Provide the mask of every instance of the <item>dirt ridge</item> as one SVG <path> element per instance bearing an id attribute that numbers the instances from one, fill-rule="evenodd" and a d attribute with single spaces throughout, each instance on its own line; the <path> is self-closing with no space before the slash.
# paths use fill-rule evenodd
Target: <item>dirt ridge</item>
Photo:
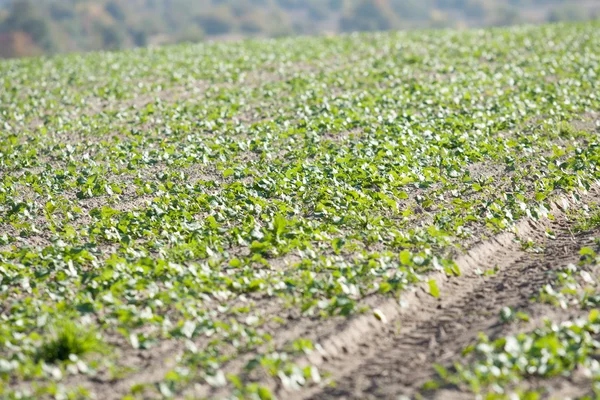
<path id="1" fill-rule="evenodd" d="M 291 392 L 276 384 L 277 397 L 292 399 L 348 397 L 387 397 L 398 394 L 413 395 L 421 383 L 432 377 L 431 363 L 452 359 L 481 331 L 494 334 L 503 328 L 497 326 L 499 308 L 506 306 L 526 307 L 532 294 L 553 278 L 546 273 L 554 265 L 543 262 L 546 256 L 552 256 L 557 268 L 569 262 L 577 262 L 579 245 L 585 238 L 574 239 L 565 212 L 575 204 L 564 197 L 553 203 L 550 212 L 555 221 L 547 218 L 537 221 L 528 219 L 520 221 L 513 232 L 501 233 L 490 240 L 479 244 L 455 260 L 461 271 L 461 277 L 450 277 L 441 271 L 425 277 L 435 280 L 441 293 L 439 300 L 428 293 L 428 281 L 417 285 L 414 290 L 402 296 L 403 307 L 396 299 L 379 300 L 370 303 L 388 321 L 382 321 L 371 314 L 362 315 L 341 326 L 332 326 L 331 333 L 320 341 L 320 350 L 298 361 L 301 366 L 314 365 L 332 374 L 328 380 L 336 382 L 337 388 L 326 387 L 327 382 Z M 531 254 L 522 249 L 517 237 L 546 241 L 550 244 L 541 255 Z M 384 393 L 377 392 L 383 376 L 389 371 L 385 368 L 394 368 L 393 378 L 386 382 L 389 391 Z M 475 271 L 496 268 L 497 272 L 489 278 L 481 275 Z M 546 231 L 550 228 L 559 232 L 555 241 L 547 240 Z M 440 342 L 449 350 L 440 353 Z M 464 321 L 464 313 L 470 311 L 472 315 Z M 571 250 L 558 257 L 563 248 Z M 375 363 L 376 367 L 368 368 L 369 363 Z M 387 360 L 387 365 L 382 365 L 381 360 Z M 465 321 L 466 327 L 460 325 Z"/>

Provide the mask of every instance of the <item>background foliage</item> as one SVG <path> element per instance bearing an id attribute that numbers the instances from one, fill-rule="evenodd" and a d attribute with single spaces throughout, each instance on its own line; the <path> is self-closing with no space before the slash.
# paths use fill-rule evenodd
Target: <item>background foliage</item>
<path id="1" fill-rule="evenodd" d="M 310 35 L 314 34 L 411 28 L 492 26 L 529 22 L 590 19 L 598 16 L 600 4 L 594 0 L 211 0 L 0 0 L 0 57 L 9 57 L 61 52 L 112 49 L 200 40 L 208 38 L 231 39 L 252 36 Z"/>

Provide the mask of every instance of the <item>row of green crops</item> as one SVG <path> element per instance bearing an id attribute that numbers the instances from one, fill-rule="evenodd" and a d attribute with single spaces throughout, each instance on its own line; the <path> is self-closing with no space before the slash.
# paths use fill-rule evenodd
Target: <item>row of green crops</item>
<path id="1" fill-rule="evenodd" d="M 582 317 L 568 320 L 553 321 L 547 318 L 540 328 L 532 330 L 520 329 L 520 333 L 492 340 L 483 334 L 477 342 L 464 349 L 461 360 L 449 369 L 437 364 L 439 378 L 427 383 L 423 389 L 430 390 L 446 387 L 454 387 L 487 399 L 507 399 L 516 397 L 525 399 L 560 398 L 567 394 L 552 392 L 560 387 L 560 383 L 569 382 L 572 392 L 580 391 L 580 399 L 597 398 L 600 394 L 600 366 L 598 359 L 600 352 L 600 294 L 598 290 L 598 239 L 594 239 L 596 248 L 584 247 L 580 250 L 581 260 L 578 265 L 570 264 L 555 272 L 556 284 L 544 286 L 532 301 L 553 306 L 565 310 L 581 310 Z M 500 319 L 506 324 L 530 320 L 527 314 L 505 307 L 500 314 Z"/>

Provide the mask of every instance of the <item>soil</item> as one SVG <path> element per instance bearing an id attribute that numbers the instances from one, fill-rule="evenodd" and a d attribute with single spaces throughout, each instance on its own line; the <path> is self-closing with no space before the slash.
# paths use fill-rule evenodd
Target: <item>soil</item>
<path id="1" fill-rule="evenodd" d="M 553 210 L 556 220 L 537 222 L 525 221 L 519 225 L 518 234 L 502 234 L 475 247 L 456 261 L 463 271 L 460 277 L 447 278 L 443 275 L 436 277 L 441 294 L 438 300 L 428 294 L 424 286 L 403 298 L 404 308 L 395 301 L 383 301 L 377 307 L 386 316 L 387 324 L 370 315 L 361 316 L 348 323 L 332 324 L 316 338 L 325 350 L 310 357 L 310 362 L 329 375 L 321 384 L 289 393 L 278 387 L 278 397 L 292 399 L 361 398 L 398 398 L 401 394 L 410 398 L 418 394 L 426 398 L 473 398 L 473 393 L 464 393 L 457 389 L 434 392 L 421 392 L 421 386 L 436 376 L 433 363 L 450 366 L 459 359 L 463 349 L 477 340 L 481 332 L 494 339 L 514 332 L 515 326 L 501 322 L 498 316 L 501 309 L 508 306 L 531 315 L 534 326 L 546 318 L 558 322 L 582 315 L 583 310 L 564 310 L 530 301 L 544 285 L 552 282 L 555 275 L 548 273 L 579 261 L 579 248 L 593 245 L 593 239 L 600 231 L 573 234 L 570 222 L 563 209 L 557 207 Z M 573 382 L 565 378 L 541 383 L 556 399 L 587 394 L 574 376 Z M 544 249 L 538 253 L 525 251 L 516 236 L 531 239 Z M 547 228 L 555 232 L 557 238 L 551 239 L 546 234 Z M 539 387 L 540 383 L 531 380 L 526 386 Z M 487 270 L 496 270 L 492 275 L 480 274 Z M 521 328 L 526 331 L 532 330 L 530 326 Z"/>
<path id="2" fill-rule="evenodd" d="M 470 250 L 454 258 L 461 271 L 461 276 L 448 277 L 442 272 L 429 275 L 426 279 L 435 279 L 440 290 L 439 299 L 430 295 L 426 284 L 419 285 L 398 299 L 376 295 L 367 296 L 362 303 L 379 312 L 385 318 L 376 318 L 370 312 L 349 319 L 342 317 L 324 319 L 298 315 L 274 298 L 235 299 L 236 304 L 249 304 L 266 320 L 278 314 L 286 322 L 265 327 L 274 339 L 272 346 L 278 348 L 297 338 L 306 338 L 319 345 L 320 350 L 294 361 L 301 366 L 316 365 L 325 379 L 318 385 L 308 385 L 296 391 L 285 390 L 279 381 L 257 371 L 246 379 L 268 385 L 281 399 L 374 398 L 396 398 L 400 396 L 445 399 L 473 398 L 472 393 L 463 392 L 456 388 L 427 393 L 421 390 L 422 384 L 435 377 L 434 362 L 449 367 L 460 358 L 462 350 L 484 333 L 492 339 L 514 333 L 515 329 L 529 331 L 547 318 L 558 322 L 582 315 L 582 310 L 565 310 L 529 301 L 541 288 L 555 279 L 551 272 L 579 261 L 579 248 L 593 245 L 593 236 L 600 236 L 600 230 L 573 235 L 573 222 L 569 217 L 569 209 L 582 206 L 561 198 L 551 211 L 554 218 L 540 221 L 524 220 L 518 224 L 515 233 L 504 233 L 470 246 Z M 119 355 L 122 364 L 137 371 L 118 380 L 104 375 L 89 381 L 74 376 L 75 382 L 109 399 L 121 398 L 133 385 L 160 381 L 184 351 L 185 345 L 178 341 L 165 341 L 151 352 L 129 350 Z M 529 381 L 524 384 L 533 387 L 545 386 L 557 398 L 583 395 L 592 384 L 581 385 L 581 377 L 574 375 L 571 380 L 565 378 L 541 382 Z M 190 387 L 180 395 L 195 398 L 225 398 L 231 394 L 231 387 L 216 388 L 198 384 Z M 532 322 L 525 327 L 502 323 L 498 317 L 502 307 L 511 307 L 531 316 Z M 224 373 L 243 374 L 243 368 L 254 355 L 248 352 L 225 366 Z M 600 200 L 600 189 L 595 188 L 582 199 L 588 205 Z M 522 240 L 532 240 L 541 251 L 533 252 L 522 247 Z M 282 270 L 288 269 L 294 260 L 282 260 Z M 549 229 L 555 233 L 555 238 L 550 238 L 546 233 Z M 196 346 L 204 345 L 203 340 L 197 340 Z"/>

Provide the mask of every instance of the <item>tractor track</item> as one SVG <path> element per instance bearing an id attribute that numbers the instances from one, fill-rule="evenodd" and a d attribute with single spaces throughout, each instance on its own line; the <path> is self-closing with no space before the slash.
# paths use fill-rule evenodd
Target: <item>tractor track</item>
<path id="1" fill-rule="evenodd" d="M 327 332 L 320 332 L 317 341 L 323 348 L 298 361 L 302 365 L 314 365 L 329 375 L 322 383 L 291 392 L 277 385 L 276 390 L 279 398 L 300 399 L 346 398 L 395 398 L 399 395 L 412 396 L 418 393 L 422 384 L 436 376 L 433 364 L 451 365 L 460 355 L 463 349 L 477 339 L 481 332 L 493 338 L 507 334 L 512 326 L 500 322 L 498 316 L 501 309 L 507 306 L 535 314 L 541 311 L 531 299 L 544 285 L 553 282 L 553 276 L 550 272 L 579 261 L 579 248 L 592 244 L 589 233 L 573 235 L 564 204 L 560 206 L 555 204 L 552 210 L 553 221 L 547 219 L 539 221 L 525 220 L 517 224 L 517 234 L 504 233 L 478 245 L 456 260 L 462 272 L 460 277 L 448 277 L 442 273 L 431 275 L 428 279 L 435 279 L 440 290 L 440 298 L 435 298 L 427 292 L 427 284 L 422 284 L 402 298 L 403 307 L 394 299 L 368 301 L 373 308 L 378 308 L 387 321 L 383 323 L 371 315 L 363 315 L 342 324 L 330 325 Z M 525 251 L 516 236 L 542 244 L 543 251 L 537 253 Z M 566 319 L 578 311 L 557 311 L 554 316 L 546 306 L 539 317 Z M 555 239 L 546 235 L 547 229 L 555 232 Z M 495 270 L 489 275 L 480 272 Z"/>

